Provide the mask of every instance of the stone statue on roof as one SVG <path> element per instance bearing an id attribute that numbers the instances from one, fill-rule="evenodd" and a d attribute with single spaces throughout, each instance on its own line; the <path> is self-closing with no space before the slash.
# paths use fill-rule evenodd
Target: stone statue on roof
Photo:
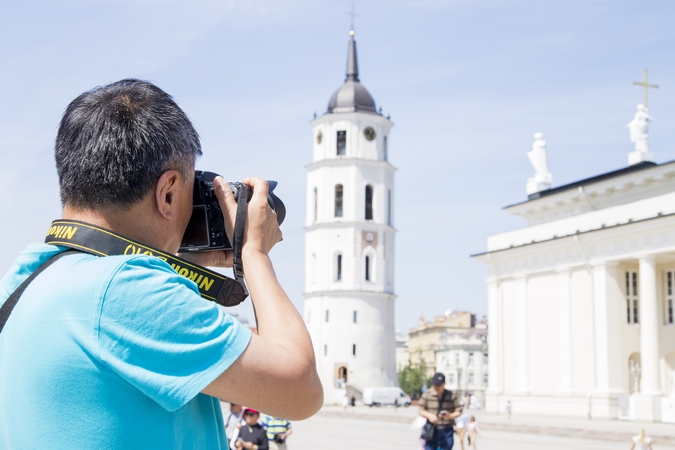
<path id="1" fill-rule="evenodd" d="M 534 141 L 532 150 L 526 154 L 527 155 L 535 171 L 535 176 L 527 180 L 526 193 L 530 195 L 550 188 L 552 181 L 552 175 L 548 170 L 546 148 L 546 143 L 543 139 L 543 134 L 539 132 L 534 134 Z"/>
<path id="2" fill-rule="evenodd" d="M 637 163 L 645 161 L 653 161 L 653 153 L 649 152 L 648 143 L 648 123 L 654 120 L 648 113 L 648 108 L 641 104 L 637 104 L 637 111 L 632 121 L 625 126 L 629 129 L 630 142 L 634 144 L 635 148 L 635 151 L 629 154 L 629 165 L 637 164 Z"/>

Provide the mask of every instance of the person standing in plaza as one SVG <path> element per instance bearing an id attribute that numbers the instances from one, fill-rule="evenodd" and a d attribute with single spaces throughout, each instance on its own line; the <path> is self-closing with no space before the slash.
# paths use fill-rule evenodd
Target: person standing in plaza
<path id="1" fill-rule="evenodd" d="M 632 438 L 633 444 L 632 442 L 631 450 L 652 450 L 651 442 L 651 438 L 647 437 L 644 429 L 640 427 L 638 435 Z"/>
<path id="2" fill-rule="evenodd" d="M 476 442 L 479 434 L 479 430 L 478 423 L 473 415 L 471 416 L 468 423 L 466 428 L 466 432 L 468 435 L 468 440 L 470 449 L 477 450 Z"/>
<path id="3" fill-rule="evenodd" d="M 439 372 L 433 375 L 431 383 L 433 388 L 427 390 L 421 397 L 419 403 L 419 414 L 434 426 L 433 438 L 425 442 L 425 450 L 451 450 L 454 442 L 454 431 L 453 426 L 454 420 L 461 415 L 462 408 L 453 392 L 449 390 L 445 389 L 445 375 Z"/>
<path id="4" fill-rule="evenodd" d="M 286 450 L 287 448 L 286 439 L 292 434 L 293 430 L 289 421 L 281 418 L 271 416 L 267 416 L 262 423 L 266 430 L 270 450 Z"/>
<path id="5" fill-rule="evenodd" d="M 232 402 L 230 405 L 230 413 L 225 421 L 225 428 L 228 441 L 232 438 L 234 432 L 237 427 L 243 419 L 243 406 Z"/>
<path id="6" fill-rule="evenodd" d="M 466 433 L 466 429 L 467 423 L 469 419 L 468 415 L 462 410 L 461 414 L 455 421 L 455 431 L 458 436 L 461 445 L 461 449 L 463 450 L 465 449 L 464 444 L 464 438 Z M 464 406 L 461 402 L 459 406 Z"/>
<path id="7" fill-rule="evenodd" d="M 511 419 L 512 409 L 512 405 L 510 399 L 508 402 L 507 400 L 506 410 L 507 414 L 507 418 L 510 419 Z"/>
<path id="8" fill-rule="evenodd" d="M 233 436 L 229 447 L 238 450 L 269 450 L 269 446 L 266 432 L 262 425 L 257 422 L 260 416 L 260 412 L 251 408 L 245 408 L 243 415 L 244 420 L 240 424 Z"/>

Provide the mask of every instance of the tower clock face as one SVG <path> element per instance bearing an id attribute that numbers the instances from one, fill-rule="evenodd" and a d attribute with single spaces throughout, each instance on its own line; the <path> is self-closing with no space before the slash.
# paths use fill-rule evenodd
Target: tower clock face
<path id="1" fill-rule="evenodd" d="M 321 131 L 319 131 L 316 138 L 317 142 L 317 144 L 321 144 L 323 136 Z"/>
<path id="2" fill-rule="evenodd" d="M 364 135 L 367 140 L 370 141 L 374 140 L 376 136 L 376 134 L 375 130 L 371 127 L 367 127 L 364 131 Z"/>

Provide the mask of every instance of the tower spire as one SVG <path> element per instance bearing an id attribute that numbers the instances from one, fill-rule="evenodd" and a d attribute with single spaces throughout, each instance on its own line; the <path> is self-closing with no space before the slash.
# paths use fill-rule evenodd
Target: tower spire
<path id="1" fill-rule="evenodd" d="M 356 47 L 356 43 L 354 37 L 354 31 L 353 28 L 350 32 L 350 40 L 348 50 L 348 57 L 346 75 L 346 81 L 352 81 L 359 82 L 358 73 L 358 67 Z"/>

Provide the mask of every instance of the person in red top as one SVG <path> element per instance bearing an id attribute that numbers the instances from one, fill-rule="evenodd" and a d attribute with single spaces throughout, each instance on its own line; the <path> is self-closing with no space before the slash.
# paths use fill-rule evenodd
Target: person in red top
<path id="1" fill-rule="evenodd" d="M 262 425 L 257 422 L 260 416 L 259 411 L 251 408 L 244 409 L 243 418 L 238 431 L 238 435 L 233 435 L 234 443 L 234 447 L 238 450 L 268 450 L 269 448 L 268 440 L 266 431 Z"/>

